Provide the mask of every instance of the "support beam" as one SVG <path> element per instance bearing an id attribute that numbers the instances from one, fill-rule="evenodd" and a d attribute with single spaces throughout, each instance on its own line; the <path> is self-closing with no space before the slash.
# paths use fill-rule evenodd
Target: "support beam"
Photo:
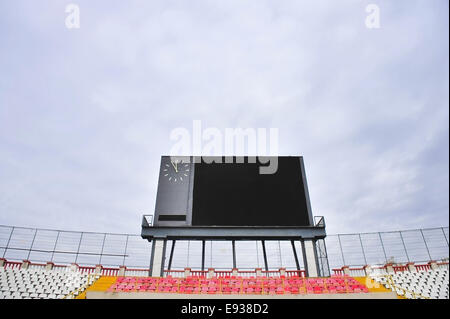
<path id="1" fill-rule="evenodd" d="M 164 275 L 164 270 L 165 254 L 166 246 L 167 242 L 166 239 L 154 239 L 153 242 L 151 254 L 151 261 L 150 265 L 151 267 L 150 272 L 150 276 L 153 277 L 163 277 Z"/>
<path id="2" fill-rule="evenodd" d="M 269 270 L 268 267 L 267 256 L 266 251 L 265 242 L 264 240 L 260 241 L 262 242 L 263 255 L 264 259 L 265 270 L 267 271 Z"/>
<path id="3" fill-rule="evenodd" d="M 202 240 L 202 259 L 201 270 L 204 271 L 205 267 L 205 240 Z"/>
<path id="4" fill-rule="evenodd" d="M 172 269 L 171 268 L 174 252 L 176 241 L 177 240 L 172 240 L 172 245 L 170 254 L 169 259 L 168 266 L 168 270 Z"/>
<path id="5" fill-rule="evenodd" d="M 294 240 L 291 240 L 291 244 L 293 251 L 295 261 L 297 270 L 300 270 L 300 265 L 298 259 L 297 253 L 296 251 L 295 244 Z"/>
<path id="6" fill-rule="evenodd" d="M 305 262 L 305 269 L 306 267 L 308 277 L 317 277 L 319 274 L 317 260 L 316 253 L 313 240 L 310 239 L 306 240 L 306 238 L 303 242 L 303 246 Z"/>
<path id="7" fill-rule="evenodd" d="M 235 240 L 232 240 L 232 246 L 233 262 L 233 269 L 237 268 L 236 265 L 236 253 L 235 244 Z"/>
<path id="8" fill-rule="evenodd" d="M 292 240 L 296 240 L 300 238 L 318 239 L 326 237 L 325 227 L 275 227 L 271 228 L 265 227 L 254 227 L 250 226 L 244 227 L 224 227 L 216 226 L 212 227 L 194 226 L 166 227 L 160 227 L 155 226 L 151 227 L 143 227 L 141 233 L 141 238 L 149 240 L 153 240 L 153 238 L 167 238 L 181 240 L 233 240 Z"/>
<path id="9" fill-rule="evenodd" d="M 315 240 L 312 241 L 313 247 L 313 249 L 315 253 L 315 263 L 317 270 L 317 277 L 322 277 L 324 272 L 322 265 L 319 261 L 319 254 L 320 252 L 317 246 L 317 241 Z"/>
<path id="10" fill-rule="evenodd" d="M 423 231 L 424 230 L 420 229 L 420 232 L 422 236 L 425 246 L 426 249 L 429 257 L 430 262 L 432 259 L 427 243 L 423 233 Z"/>

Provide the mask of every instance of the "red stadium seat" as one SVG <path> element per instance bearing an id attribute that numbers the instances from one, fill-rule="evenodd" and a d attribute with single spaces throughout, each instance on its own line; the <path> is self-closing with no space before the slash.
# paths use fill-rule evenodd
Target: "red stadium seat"
<path id="1" fill-rule="evenodd" d="M 185 278 L 175 278 L 169 277 L 163 278 L 141 277 L 118 277 L 115 283 L 110 286 L 108 291 L 113 292 L 131 292 L 135 291 L 140 292 L 198 294 L 275 294 L 279 295 L 286 294 L 320 294 L 329 293 L 333 294 L 340 293 L 368 293 L 368 288 L 351 277 L 334 275 L 330 278 L 302 278 L 298 277 L 280 278 L 271 278 L 263 277 L 249 278 L 230 276 L 227 278 L 217 278 L 207 279 L 203 277 L 198 277 L 192 276 Z"/>

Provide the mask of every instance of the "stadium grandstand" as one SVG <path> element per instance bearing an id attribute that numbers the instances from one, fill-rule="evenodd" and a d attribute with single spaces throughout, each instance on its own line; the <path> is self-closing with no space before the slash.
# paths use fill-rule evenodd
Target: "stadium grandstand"
<path id="1" fill-rule="evenodd" d="M 449 303 L 449 202 L 450 0 L 319 0 L 196 0 L 108 1 L 0 0 L 0 253 L 0 312 L 1 316 L 68 316 L 87 317 L 97 311 L 100 318 L 144 316 L 157 319 L 240 318 L 338 317 L 395 316 L 391 308 L 398 308 L 398 317 L 439 314 L 438 306 Z"/>
<path id="2" fill-rule="evenodd" d="M 247 241 L 237 242 L 235 262 L 237 267 L 233 267 L 231 244 L 227 242 L 210 241 L 206 245 L 206 269 L 201 268 L 201 257 L 198 253 L 199 241 L 181 241 L 172 249 L 167 249 L 163 277 L 150 277 L 150 244 L 137 235 L 106 233 L 96 233 L 0 226 L 0 299 L 81 299 L 112 298 L 231 298 L 348 298 L 449 299 L 448 227 L 390 232 L 329 235 L 325 238 L 331 275 L 318 277 L 307 276 L 303 259 L 299 257 L 299 266 L 295 263 L 290 243 L 285 241 L 266 241 L 269 266 L 266 270 L 261 259 L 261 243 L 257 241 Z"/>

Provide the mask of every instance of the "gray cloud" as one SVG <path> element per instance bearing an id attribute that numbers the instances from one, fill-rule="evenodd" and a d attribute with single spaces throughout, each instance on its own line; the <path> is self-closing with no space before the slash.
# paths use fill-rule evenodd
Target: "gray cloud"
<path id="1" fill-rule="evenodd" d="M 181 126 L 190 128 L 194 119 L 202 119 L 204 126 L 227 127 L 278 127 L 280 131 L 280 153 L 284 155 L 304 154 L 314 214 L 326 216 L 329 233 L 396 229 L 448 225 L 448 1 L 376 1 L 381 11 L 381 29 L 367 29 L 364 25 L 366 1 L 322 1 L 318 3 L 295 1 L 130 1 L 126 3 L 105 1 L 76 1 L 81 10 L 81 29 L 65 29 L 65 4 L 41 0 L 0 3 L 0 176 L 0 223 L 51 228 L 138 233 L 141 213 L 153 211 L 160 154 L 167 154 L 171 146 L 169 130 Z"/>

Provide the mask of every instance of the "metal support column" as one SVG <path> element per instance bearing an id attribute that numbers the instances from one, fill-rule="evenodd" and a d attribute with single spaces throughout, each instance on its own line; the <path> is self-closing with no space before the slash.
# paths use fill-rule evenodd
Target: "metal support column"
<path id="1" fill-rule="evenodd" d="M 421 234 L 424 241 L 425 246 L 429 257 L 430 262 L 432 260 L 430 252 L 428 246 L 426 242 L 426 240 L 423 233 L 422 229 L 420 229 Z"/>
<path id="2" fill-rule="evenodd" d="M 174 252 L 176 241 L 177 240 L 172 240 L 172 245 L 170 254 L 169 259 L 168 266 L 168 270 L 170 270 L 172 265 L 172 263 Z"/>
<path id="3" fill-rule="evenodd" d="M 60 230 L 59 232 L 58 230 L 57 235 L 53 249 L 50 261 L 53 262 L 54 256 L 54 255 L 57 245 L 60 234 Z"/>
<path id="4" fill-rule="evenodd" d="M 381 235 L 381 234 L 379 231 L 378 233 L 380 240 L 380 242 L 382 247 L 385 258 L 385 263 L 387 263 L 388 259 L 387 261 L 387 257 L 383 242 Z"/>
<path id="5" fill-rule="evenodd" d="M 204 271 L 205 265 L 205 240 L 202 240 L 202 259 L 201 270 Z"/>
<path id="6" fill-rule="evenodd" d="M 6 253 L 8 249 L 10 242 L 11 239 L 14 231 L 15 227 L 12 227 L 11 232 L 8 239 L 7 243 L 5 247 L 5 250 L 4 250 L 2 258 L 5 258 Z"/>
<path id="7" fill-rule="evenodd" d="M 317 256 L 315 246 L 314 240 L 310 239 L 306 239 L 303 241 L 304 245 L 304 254 L 306 262 L 305 263 L 307 268 L 308 276 L 311 277 L 315 277 L 319 276 L 319 268 Z"/>
<path id="8" fill-rule="evenodd" d="M 164 271 L 165 257 L 167 240 L 165 239 L 159 239 L 155 238 L 153 241 L 152 249 L 151 253 L 150 272 L 150 276 L 153 277 L 163 277 L 164 275 Z"/>
<path id="9" fill-rule="evenodd" d="M 99 263 L 97 264 L 102 265 L 102 258 L 104 250 L 105 240 L 106 242 L 106 235 L 107 235 L 105 232 L 103 239 L 102 246 L 99 258 Z"/>
<path id="10" fill-rule="evenodd" d="M 367 265 L 367 261 L 363 245 L 362 241 L 361 234 L 359 234 L 359 239 L 362 251 L 363 256 L 365 263 L 365 265 Z"/>
<path id="11" fill-rule="evenodd" d="M 32 251 L 35 240 L 37 233 L 37 229 L 35 229 L 35 231 L 31 245 L 28 253 L 26 261 L 27 260 L 29 260 L 31 252 Z"/>
<path id="12" fill-rule="evenodd" d="M 269 270 L 268 267 L 267 256 L 266 251 L 265 242 L 264 240 L 260 241 L 262 242 L 263 255 L 264 259 L 265 270 L 267 271 Z"/>
<path id="13" fill-rule="evenodd" d="M 80 250 L 81 244 L 83 238 L 83 234 L 84 234 L 82 231 L 80 238 L 80 242 L 79 240 L 77 251 L 75 261 L 75 265 L 77 262 Z"/>
<path id="14" fill-rule="evenodd" d="M 443 226 L 441 229 L 442 231 L 447 244 L 448 247 L 449 245 L 449 243 L 446 235 Z"/>
<path id="15" fill-rule="evenodd" d="M 300 265 L 298 259 L 297 253 L 296 251 L 295 244 L 294 240 L 291 240 L 291 244 L 293 251 L 294 258 L 295 260 L 297 270 L 300 270 Z"/>
<path id="16" fill-rule="evenodd" d="M 128 245 L 129 235 L 127 235 L 126 238 L 126 240 L 124 254 L 123 259 L 122 266 L 125 266 L 125 262 L 127 254 Z"/>
<path id="17" fill-rule="evenodd" d="M 232 240 L 232 247 L 233 263 L 233 268 L 237 268 L 236 265 L 236 253 L 235 244 L 235 240 Z"/>
<path id="18" fill-rule="evenodd" d="M 337 237 L 338 235 L 338 240 L 341 253 L 342 259 L 343 259 L 343 263 L 344 267 L 346 265 L 345 260 L 345 259 L 342 246 L 340 238 L 340 236 L 338 233 Z"/>
<path id="19" fill-rule="evenodd" d="M 399 231 L 400 237 L 405 251 L 408 263 L 409 262 L 410 262 L 409 256 L 407 251 L 405 243 L 403 238 L 402 233 L 403 232 Z"/>

